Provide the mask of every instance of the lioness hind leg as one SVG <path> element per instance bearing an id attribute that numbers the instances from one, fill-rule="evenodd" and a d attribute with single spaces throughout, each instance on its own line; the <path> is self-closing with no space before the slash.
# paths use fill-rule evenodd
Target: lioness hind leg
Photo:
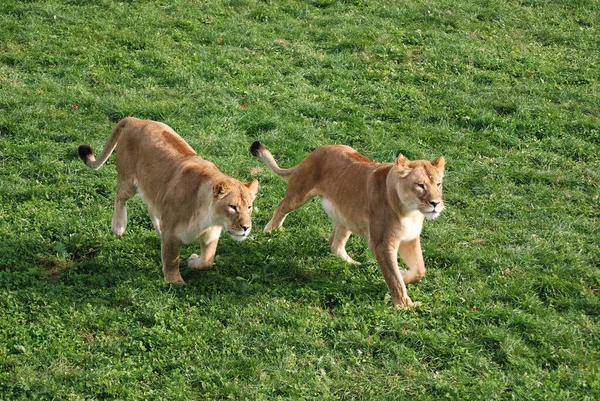
<path id="1" fill-rule="evenodd" d="M 330 240 L 330 247 L 333 253 L 341 258 L 345 261 L 352 264 L 359 265 L 361 264 L 353 260 L 347 253 L 345 249 L 345 246 L 352 232 L 344 226 L 334 221 L 333 224 L 333 231 Z"/>
<path id="2" fill-rule="evenodd" d="M 142 195 L 142 198 L 146 204 L 148 212 L 149 215 L 152 223 L 160 239 L 161 235 L 162 237 L 161 230 L 161 223 L 160 219 L 154 211 L 151 205 L 145 202 L 147 201 L 145 200 Z"/>
<path id="3" fill-rule="evenodd" d="M 118 237 L 122 237 L 126 229 L 127 221 L 126 201 L 136 194 L 135 186 L 131 183 L 126 183 L 119 181 L 115 201 L 114 211 L 112 221 L 112 230 Z"/>
<path id="4" fill-rule="evenodd" d="M 193 254 L 188 258 L 188 268 L 196 270 L 208 270 L 212 268 L 214 263 L 214 260 L 218 243 L 220 234 L 223 229 L 220 227 L 211 227 L 202 237 L 200 241 L 201 249 L 201 255 Z"/>
<path id="5" fill-rule="evenodd" d="M 273 217 L 271 219 L 267 224 L 264 229 L 265 232 L 269 232 L 281 228 L 283 222 L 288 214 L 294 210 L 298 209 L 300 207 L 310 199 L 313 196 L 309 194 L 302 196 L 297 196 L 291 197 L 286 194 L 286 195 L 280 202 L 274 213 Z"/>
<path id="6" fill-rule="evenodd" d="M 282 225 L 287 215 L 288 214 L 295 209 L 287 204 L 289 203 L 288 199 L 284 197 L 280 202 L 274 213 L 273 217 L 271 219 L 264 228 L 264 232 L 268 232 L 279 229 Z"/>
<path id="7" fill-rule="evenodd" d="M 153 213 L 152 213 L 149 208 L 149 213 L 152 223 L 156 230 L 159 237 L 161 237 L 160 219 Z"/>

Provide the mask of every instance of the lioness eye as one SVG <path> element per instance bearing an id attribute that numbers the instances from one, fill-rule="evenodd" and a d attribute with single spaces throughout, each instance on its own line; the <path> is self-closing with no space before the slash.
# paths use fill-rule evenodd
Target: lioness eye
<path id="1" fill-rule="evenodd" d="M 438 183 L 437 186 L 439 188 L 443 187 L 442 186 L 442 183 Z"/>
<path id="2" fill-rule="evenodd" d="M 252 210 L 252 206 L 248 206 L 248 211 L 251 211 Z"/>
<path id="3" fill-rule="evenodd" d="M 237 212 L 237 207 L 233 205 L 229 205 L 229 207 L 232 211 Z"/>
<path id="4" fill-rule="evenodd" d="M 425 185 L 426 184 L 420 183 L 416 185 L 418 186 L 418 187 L 424 190 L 425 189 Z"/>

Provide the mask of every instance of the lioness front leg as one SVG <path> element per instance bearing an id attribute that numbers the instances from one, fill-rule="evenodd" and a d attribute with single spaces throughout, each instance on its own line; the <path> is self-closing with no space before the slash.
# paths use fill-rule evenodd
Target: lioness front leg
<path id="1" fill-rule="evenodd" d="M 407 284 L 420 281 L 424 276 L 426 270 L 420 244 L 420 238 L 418 237 L 411 241 L 401 243 L 398 250 L 401 257 L 410 270 L 402 270 L 401 273 L 405 284 Z"/>
<path id="2" fill-rule="evenodd" d="M 188 258 L 188 265 L 190 269 L 199 270 L 208 270 L 213 267 L 217 246 L 222 229 L 221 227 L 215 226 L 207 230 L 202 236 L 200 240 L 201 251 L 201 255 L 193 254 Z"/>
<path id="3" fill-rule="evenodd" d="M 173 235 L 163 235 L 161 243 L 161 253 L 163 265 L 162 271 L 163 271 L 165 281 L 168 283 L 172 283 L 183 284 L 184 282 L 179 270 L 180 252 L 182 242 Z"/>
<path id="4" fill-rule="evenodd" d="M 414 305 L 408 294 L 402 275 L 398 269 L 397 256 L 398 240 L 384 241 L 380 242 L 370 238 L 369 243 L 369 248 L 375 256 L 381 269 L 392 298 L 393 303 L 397 307 L 405 307 Z"/>

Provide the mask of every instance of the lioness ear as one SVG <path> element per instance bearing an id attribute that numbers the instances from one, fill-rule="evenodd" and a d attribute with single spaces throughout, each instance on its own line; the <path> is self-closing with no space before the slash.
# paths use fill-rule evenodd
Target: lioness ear
<path id="1" fill-rule="evenodd" d="M 408 158 L 401 154 L 400 153 L 395 162 L 395 163 L 397 166 L 406 167 L 408 166 L 409 162 Z"/>
<path id="2" fill-rule="evenodd" d="M 398 167 L 398 171 L 400 178 L 405 178 L 411 171 L 412 170 L 408 167 L 410 162 L 407 157 L 403 156 L 405 155 L 400 154 L 397 158 L 395 162 L 396 167 Z"/>
<path id="3" fill-rule="evenodd" d="M 255 199 L 259 184 L 257 180 L 255 179 L 245 184 L 249 191 L 252 197 L 252 201 L 253 200 Z"/>
<path id="4" fill-rule="evenodd" d="M 226 181 L 219 181 L 213 188 L 213 196 L 216 198 L 221 199 L 228 194 L 231 190 L 231 185 Z"/>
<path id="5" fill-rule="evenodd" d="M 442 156 L 439 157 L 431 162 L 434 167 L 441 173 L 443 173 L 445 166 L 445 158 Z"/>

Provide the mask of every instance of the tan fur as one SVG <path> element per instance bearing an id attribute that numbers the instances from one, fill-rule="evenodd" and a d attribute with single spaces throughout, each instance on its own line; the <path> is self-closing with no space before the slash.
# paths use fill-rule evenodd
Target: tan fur
<path id="1" fill-rule="evenodd" d="M 289 180 L 285 195 L 265 229 L 269 231 L 280 228 L 287 214 L 301 206 L 314 196 L 320 196 L 325 210 L 332 219 L 334 229 L 329 243 L 333 252 L 349 263 L 357 263 L 346 254 L 345 245 L 351 233 L 368 238 L 370 249 L 376 257 L 395 305 L 401 307 L 414 305 L 407 293 L 406 284 L 418 281 L 426 274 L 420 243 L 420 235 L 424 217 L 436 218 L 444 208 L 442 200 L 442 181 L 446 159 L 440 157 L 432 162 L 424 160 L 410 161 L 401 154 L 394 163 L 376 163 L 350 147 L 341 145 L 323 146 L 310 153 L 298 166 L 286 169 L 280 169 L 270 152 L 256 141 L 251 148 L 252 154 L 270 167 L 273 172 Z M 397 258 L 398 253 L 410 269 L 406 271 L 399 271 Z"/>
<path id="2" fill-rule="evenodd" d="M 127 220 L 126 201 L 138 192 L 146 203 L 151 219 L 160 238 L 164 279 L 170 283 L 184 283 L 179 270 L 180 248 L 183 243 L 201 243 L 201 256 L 194 254 L 188 259 L 189 268 L 203 270 L 212 268 L 219 237 L 223 228 L 236 240 L 244 240 L 250 234 L 252 205 L 259 183 L 255 180 L 245 184 L 224 174 L 212 163 L 203 159 L 177 134 L 168 125 L 158 122 L 129 117 L 120 121 L 114 128 L 103 149 L 101 156 L 96 160 L 90 147 L 86 145 L 79 146 L 79 153 L 86 166 L 96 170 L 105 162 L 116 147 L 117 188 L 112 228 L 118 237 L 124 234 Z"/>

